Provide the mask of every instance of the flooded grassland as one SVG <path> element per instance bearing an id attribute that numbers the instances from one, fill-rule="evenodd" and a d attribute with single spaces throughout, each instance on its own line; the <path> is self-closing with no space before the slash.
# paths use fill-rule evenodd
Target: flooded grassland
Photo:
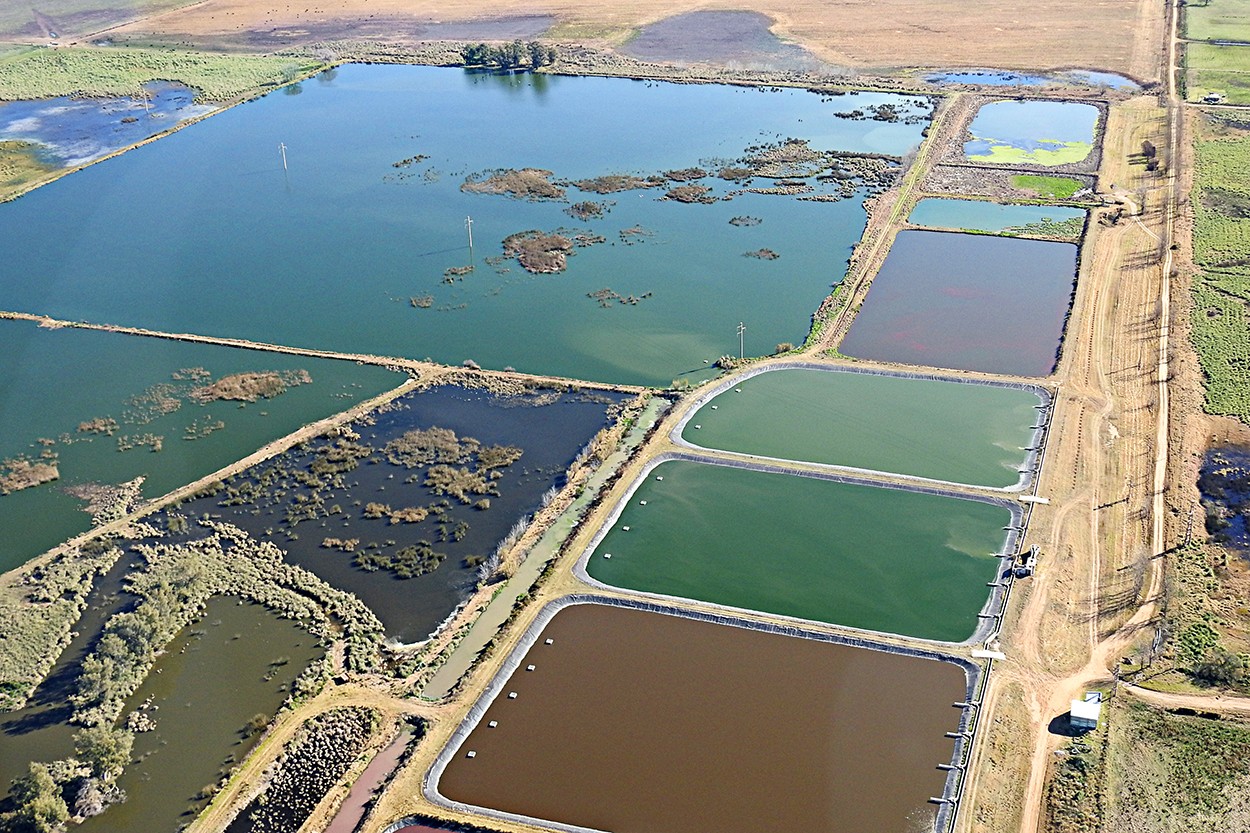
<path id="1" fill-rule="evenodd" d="M 175 535 L 197 535 L 194 520 L 205 516 L 227 521 L 283 549 L 286 559 L 359 598 L 379 617 L 390 635 L 406 643 L 421 640 L 437 627 L 475 587 L 498 569 L 497 549 L 514 529 L 523 530 L 528 516 L 565 483 L 566 471 L 599 430 L 607 426 L 625 397 L 618 394 L 541 389 L 512 395 L 441 386 L 405 396 L 376 412 L 221 483 L 167 513 L 165 524 Z"/>

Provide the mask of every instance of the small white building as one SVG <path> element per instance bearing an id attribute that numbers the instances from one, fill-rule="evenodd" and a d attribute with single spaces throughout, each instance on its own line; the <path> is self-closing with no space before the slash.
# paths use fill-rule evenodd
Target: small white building
<path id="1" fill-rule="evenodd" d="M 1083 700 L 1071 700 L 1070 725 L 1073 729 L 1092 730 L 1097 728 L 1101 710 L 1102 693 L 1097 691 L 1086 692 Z"/>

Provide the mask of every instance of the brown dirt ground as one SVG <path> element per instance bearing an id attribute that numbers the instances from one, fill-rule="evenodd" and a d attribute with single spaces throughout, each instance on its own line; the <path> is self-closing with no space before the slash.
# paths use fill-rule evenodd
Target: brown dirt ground
<path id="1" fill-rule="evenodd" d="M 760 12 L 774 20 L 773 33 L 809 49 L 816 57 L 839 66 L 860 68 L 909 67 L 1097 68 L 1125 73 L 1140 80 L 1158 80 L 1158 50 L 1163 30 L 1164 6 L 1144 0 L 1052 0 L 1031 5 L 1026 13 L 1012 0 L 987 0 L 972 8 L 957 0 L 805 0 L 642 0 L 627 4 L 590 0 L 498 0 L 484 16 L 479 0 L 303 0 L 297 3 L 248 0 L 208 0 L 186 8 L 118 27 L 109 33 L 122 38 L 154 35 L 167 40 L 211 41 L 269 48 L 345 38 L 372 37 L 400 43 L 440 37 L 429 25 L 463 24 L 460 36 L 475 37 L 471 21 L 486 27 L 492 19 L 532 20 L 534 16 L 554 16 L 558 21 L 547 37 L 612 44 L 626 40 L 638 27 L 687 11 L 723 9 Z M 484 29 L 482 37 L 500 36 Z"/>
<path id="2" fill-rule="evenodd" d="M 1026 543 L 1042 547 L 1042 567 L 1033 581 L 1020 585 L 1004 628 L 1003 648 L 1009 659 L 997 666 L 992 688 L 1006 696 L 994 696 L 989 730 L 977 752 L 978 779 L 972 780 L 963 831 L 1038 830 L 1046 772 L 1061 738 L 1048 732 L 1049 720 L 1066 712 L 1069 700 L 1092 682 L 1110 677 L 1109 666 L 1132 638 L 1149 634 L 1150 607 L 1138 607 L 1155 594 L 1147 572 L 1156 428 L 1157 321 L 1161 263 L 1156 236 L 1162 232 L 1166 180 L 1127 164 L 1127 157 L 1147 136 L 1165 147 L 1163 110 L 1144 97 L 1112 111 L 1100 178 L 1146 203 L 1139 222 L 1128 218 L 1109 228 L 1094 222 L 1084 247 L 1077 296 L 1056 381 L 1060 384 L 1050 447 L 1039 490 L 1052 503 L 1035 511 Z M 1016 756 L 994 753 L 1004 744 L 1018 749 Z"/>

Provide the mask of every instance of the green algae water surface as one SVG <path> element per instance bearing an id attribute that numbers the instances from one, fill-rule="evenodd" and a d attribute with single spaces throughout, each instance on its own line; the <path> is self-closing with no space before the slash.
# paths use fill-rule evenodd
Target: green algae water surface
<path id="1" fill-rule="evenodd" d="M 631 496 L 616 522 L 587 559 L 588 576 L 611 586 L 883 632 L 944 641 L 960 641 L 972 636 L 989 593 L 985 584 L 994 579 L 1011 511 L 991 503 L 679 460 L 657 465 Z"/>
<path id="2" fill-rule="evenodd" d="M 0 206 L 0 307 L 82 320 L 410 357 L 610 381 L 666 384 L 738 348 L 737 323 L 746 322 L 746 353 L 767 354 L 781 341 L 802 342 L 813 310 L 844 275 L 849 250 L 864 228 L 863 188 L 836 202 L 803 200 L 842 193 L 839 178 L 791 163 L 747 179 L 726 179 L 750 148 L 797 137 L 814 149 L 900 156 L 919 143 L 930 104 L 924 99 L 869 92 L 825 98 L 811 92 L 584 77 L 496 76 L 426 66 L 346 66 L 333 77 L 252 101 Z M 530 199 L 461 190 L 464 183 L 502 169 L 546 169 L 554 184 L 623 173 L 649 178 L 699 167 L 705 177 L 604 195 L 561 184 L 564 195 Z M 563 273 L 534 275 L 504 256 L 502 242 L 513 233 L 561 231 L 576 242 Z M 680 183 L 709 189 L 692 203 L 663 197 Z M 565 211 L 585 201 L 601 204 L 581 220 Z M 797 177 L 805 183 L 776 193 L 751 193 Z M 887 104 L 896 122 L 864 117 Z M 466 219 L 471 217 L 474 248 L 469 251 Z"/>
<path id="3" fill-rule="evenodd" d="M 1039 417 L 1039 394 L 1026 389 L 929 379 L 796 367 L 761 373 L 729 387 L 702 406 L 683 426 L 681 438 L 692 445 L 776 458 L 837 465 L 1003 489 L 1016 485 Z"/>

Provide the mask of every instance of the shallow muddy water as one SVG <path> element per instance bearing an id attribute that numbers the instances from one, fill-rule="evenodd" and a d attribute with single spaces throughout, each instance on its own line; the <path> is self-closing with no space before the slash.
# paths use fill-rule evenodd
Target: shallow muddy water
<path id="1" fill-rule="evenodd" d="M 589 576 L 611 586 L 877 631 L 944 641 L 959 641 L 971 637 L 990 592 L 985 583 L 995 580 L 1011 512 L 1004 507 L 977 501 L 678 460 L 663 463 L 650 472 L 585 563 Z"/>
<path id="2" fill-rule="evenodd" d="M 817 70 L 826 65 L 811 53 L 799 46 L 783 41 L 770 31 L 772 21 L 763 13 L 744 11 L 703 10 L 674 15 L 642 27 L 636 36 L 618 49 L 625 54 L 648 61 L 691 62 L 715 63 L 723 66 L 780 70 Z"/>
<path id="3" fill-rule="evenodd" d="M 992 487 L 1015 486 L 1040 415 L 1041 397 L 1027 390 L 944 381 L 803 368 L 790 368 L 761 373 L 732 386 L 707 402 L 685 424 L 681 439 L 699 446 L 777 458 L 831 464 Z"/>
<path id="4" fill-rule="evenodd" d="M 60 479 L 0 496 L 0 571 L 7 570 L 89 528 L 91 521 L 83 501 L 66 493 L 65 488 L 94 483 L 115 485 L 142 476 L 144 497 L 156 497 L 208 474 L 311 422 L 348 408 L 401 383 L 405 377 L 375 366 L 69 328 L 50 331 L 26 321 L 0 321 L 0 460 L 43 459 L 42 455 L 55 453 Z M 306 370 L 312 382 L 287 385 L 284 394 L 251 402 L 220 400 L 200 403 L 190 393 L 230 373 Z M 195 367 L 212 375 L 179 373 Z M 79 427 L 96 420 L 104 420 L 88 431 Z"/>
<path id="5" fill-rule="evenodd" d="M 717 833 L 734 830 L 882 833 L 929 829 L 935 812 L 927 797 L 941 794 L 946 775 L 934 767 L 950 758 L 953 743 L 942 734 L 957 727 L 960 713 L 950 705 L 965 698 L 965 673 L 955 665 L 640 611 L 596 605 L 575 605 L 557 613 L 504 686 L 502 691 L 451 759 L 437 784 L 442 796 L 508 813 L 618 833 Z"/>
<path id="6" fill-rule="evenodd" d="M 1031 233 L 1044 233 L 1046 226 L 1084 220 L 1086 213 L 1083 209 L 1059 206 L 1007 205 L 980 200 L 927 198 L 919 201 L 908 218 L 908 222 L 915 225 L 944 229 L 992 232 Z"/>
<path id="7" fill-rule="evenodd" d="M 802 342 L 812 312 L 844 274 L 850 248 L 864 230 L 863 191 L 835 203 L 803 201 L 792 195 L 740 193 L 743 185 L 714 175 L 752 146 L 798 137 L 817 149 L 902 155 L 917 145 L 930 107 L 927 100 L 872 92 L 825 97 L 802 90 L 767 91 L 737 87 L 559 76 L 500 76 L 445 68 L 353 65 L 295 95 L 274 94 L 230 110 L 0 206 L 0 243 L 9 264 L 0 271 L 0 306 L 69 318 L 445 361 L 583 378 L 666 384 L 737 348 L 736 324 L 746 321 L 746 353 L 767 354 L 781 341 Z M 648 176 L 704 164 L 712 205 L 660 200 L 669 186 L 599 195 L 568 186 L 562 202 L 461 191 L 466 178 L 501 168 L 540 168 L 562 181 L 626 172 Z M 573 228 L 605 239 L 575 252 L 561 274 L 530 274 L 513 261 L 487 263 L 512 233 Z M 564 213 L 574 202 L 606 202 L 603 216 L 583 221 Z M 901 118 L 894 122 L 869 119 L 869 108 L 889 104 Z M 837 192 L 840 181 L 810 178 L 813 195 Z M 604 307 L 588 295 L 602 290 L 617 294 Z M 743 255 L 762 248 L 781 255 L 776 261 Z M 467 247 L 466 217 L 472 217 L 474 251 Z M 778 180 L 755 177 L 750 185 L 771 188 Z M 762 220 L 756 225 L 730 225 L 739 216 Z M 446 274 L 473 265 L 469 275 Z"/>
<path id="8" fill-rule="evenodd" d="M 566 471 L 579 451 L 607 421 L 605 414 L 618 395 L 545 393 L 517 397 L 495 396 L 483 391 L 441 387 L 400 398 L 401 407 L 353 425 L 361 453 L 355 466 L 341 473 L 341 485 L 329 474 L 308 477 L 334 459 L 333 445 L 323 437 L 226 482 L 220 492 L 184 503 L 177 511 L 193 519 L 210 513 L 282 548 L 288 560 L 309 570 L 334 586 L 354 593 L 380 617 L 389 634 L 409 643 L 423 638 L 442 622 L 476 585 L 479 559 L 489 556 L 517 521 L 538 509 L 545 491 L 564 486 Z M 430 486 L 427 479 L 436 466 L 474 471 L 482 462 L 472 451 L 453 461 L 409 466 L 389 460 L 386 445 L 412 430 L 435 428 L 452 430 L 460 441 L 470 437 L 484 446 L 507 446 L 522 452 L 515 462 L 484 472 L 483 492 L 466 491 L 464 499 Z M 414 569 L 415 575 L 400 577 L 403 569 Z"/>
<path id="9" fill-rule="evenodd" d="M 1078 246 L 1068 243 L 965 234 L 906 230 L 899 232 L 840 350 L 846 355 L 883 361 L 1024 376 L 1046 376 L 1054 369 L 1075 284 Z"/>
<path id="10" fill-rule="evenodd" d="M 58 167 L 71 167 L 87 163 L 172 128 L 184 121 L 211 113 L 216 107 L 194 103 L 194 91 L 183 85 L 167 82 L 154 82 L 143 85 L 146 96 L 106 98 L 61 97 L 41 100 L 0 103 L 0 141 L 21 141 L 38 145 L 40 160 Z"/>
<path id="11" fill-rule="evenodd" d="M 281 619 L 259 606 L 221 597 L 210 600 L 201 619 L 179 632 L 128 704 L 127 713 L 151 698 L 155 730 L 135 736 L 134 761 L 117 781 L 128 797 L 126 801 L 83 823 L 77 829 L 96 833 L 123 830 L 173 833 L 192 818 L 208 801 L 196 797 L 202 788 L 217 781 L 225 770 L 242 761 L 260 739 L 261 731 L 248 731 L 245 726 L 254 716 L 268 721 L 287 697 L 289 684 L 322 651 L 315 638 L 289 620 Z"/>
<path id="12" fill-rule="evenodd" d="M 927 82 L 938 84 L 977 84 L 987 86 L 1044 86 L 1076 83 L 1094 86 L 1105 86 L 1114 89 L 1133 89 L 1139 86 L 1130 79 L 1116 73 L 1088 70 L 1074 70 L 1048 75 L 1019 73 L 1008 71 L 981 69 L 928 74 L 924 77 Z"/>

